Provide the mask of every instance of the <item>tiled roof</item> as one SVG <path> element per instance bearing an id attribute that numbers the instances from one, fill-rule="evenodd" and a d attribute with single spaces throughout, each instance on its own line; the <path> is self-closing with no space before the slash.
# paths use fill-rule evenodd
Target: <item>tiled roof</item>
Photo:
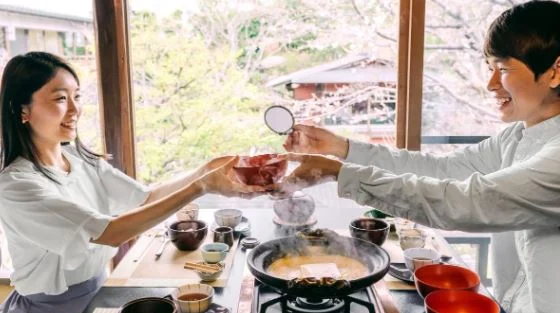
<path id="1" fill-rule="evenodd" d="M 92 23 L 94 19 L 90 18 L 81 16 L 70 15 L 44 11 L 11 5 L 0 4 L 0 12 L 8 12 L 45 17 L 46 17 L 77 22 L 81 22 Z"/>

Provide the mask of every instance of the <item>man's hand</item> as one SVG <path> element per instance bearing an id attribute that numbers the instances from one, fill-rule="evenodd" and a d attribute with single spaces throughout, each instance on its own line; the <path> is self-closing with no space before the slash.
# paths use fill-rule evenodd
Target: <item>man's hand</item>
<path id="1" fill-rule="evenodd" d="M 291 152 L 313 154 L 333 155 L 342 159 L 346 158 L 348 151 L 348 140 L 345 138 L 335 134 L 326 129 L 318 127 L 298 124 L 299 125 L 294 126 L 294 130 L 288 137 L 283 145 L 287 152 Z"/>
<path id="2" fill-rule="evenodd" d="M 274 189 L 280 192 L 291 192 L 311 186 L 329 181 L 336 181 L 341 167 L 343 163 L 335 159 L 326 157 L 321 155 L 313 154 L 287 153 L 285 155 L 289 161 L 295 161 L 301 164 L 288 176 L 283 179 L 281 183 L 277 184 Z"/>

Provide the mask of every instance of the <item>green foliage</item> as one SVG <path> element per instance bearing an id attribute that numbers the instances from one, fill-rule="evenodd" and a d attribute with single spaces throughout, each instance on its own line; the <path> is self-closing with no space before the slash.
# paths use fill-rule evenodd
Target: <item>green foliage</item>
<path id="1" fill-rule="evenodd" d="M 236 64 L 236 55 L 223 47 L 208 48 L 201 37 L 191 32 L 179 23 L 180 16 L 173 15 L 161 24 L 150 13 L 136 11 L 131 20 L 133 77 L 136 108 L 136 131 L 139 178 L 148 183 L 159 180 L 176 170 L 192 168 L 220 155 L 247 154 L 252 146 L 263 147 L 270 151 L 279 149 L 282 138 L 268 131 L 262 120 L 262 111 L 268 104 L 262 100 L 261 89 L 244 79 L 244 73 Z"/>

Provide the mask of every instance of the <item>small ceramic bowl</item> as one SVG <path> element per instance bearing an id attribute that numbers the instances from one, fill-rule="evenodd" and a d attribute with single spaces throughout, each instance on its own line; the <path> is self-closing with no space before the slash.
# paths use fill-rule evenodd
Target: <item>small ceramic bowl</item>
<path id="1" fill-rule="evenodd" d="M 198 220 L 199 210 L 199 206 L 195 203 L 190 203 L 185 206 L 177 211 L 176 214 L 177 220 L 182 221 Z"/>
<path id="2" fill-rule="evenodd" d="M 380 219 L 370 218 L 360 218 L 352 221 L 349 226 L 351 237 L 357 238 L 365 240 L 373 243 L 380 246 L 385 242 L 389 234 L 389 229 L 390 227 L 388 223 Z"/>
<path id="3" fill-rule="evenodd" d="M 480 279 L 478 274 L 467 268 L 459 266 L 446 264 L 432 264 L 421 267 L 414 272 L 415 284 L 418 293 L 424 298 L 433 291 L 440 290 L 462 290 L 474 292 L 478 291 L 480 284 Z"/>
<path id="4" fill-rule="evenodd" d="M 220 210 L 219 210 L 214 213 L 214 217 L 216 222 L 219 226 L 225 226 L 229 227 L 234 228 L 241 222 L 242 218 L 242 211 L 237 209 L 222 209 Z"/>
<path id="5" fill-rule="evenodd" d="M 482 313 L 480 312 L 489 313 L 500 313 L 500 306 L 494 301 L 488 297 L 471 291 L 449 290 L 439 290 L 433 292 L 426 296 L 425 301 L 425 308 L 427 313 Z"/>
<path id="6" fill-rule="evenodd" d="M 180 287 L 173 291 L 171 295 L 173 299 L 179 306 L 182 313 L 201 313 L 206 312 L 212 303 L 212 301 L 214 294 L 214 287 L 204 284 L 187 284 Z"/>
<path id="7" fill-rule="evenodd" d="M 201 261 L 202 262 L 197 262 L 197 264 L 206 265 L 210 264 L 214 265 L 218 265 L 220 268 L 220 270 L 214 273 L 212 273 L 201 271 L 196 271 L 198 275 L 201 279 L 201 281 L 205 282 L 209 282 L 214 281 L 218 279 L 222 273 L 226 265 L 222 262 L 216 263 L 209 263 Z"/>
<path id="8" fill-rule="evenodd" d="M 189 251 L 196 250 L 203 242 L 207 235 L 208 229 L 207 224 L 203 221 L 197 220 L 195 221 L 177 221 L 169 225 L 167 231 L 170 239 L 173 244 L 180 250 L 185 251 Z"/>
<path id="9" fill-rule="evenodd" d="M 215 243 L 210 243 L 206 244 L 201 247 L 201 253 L 203 258 L 205 262 L 210 263 L 217 263 L 223 261 L 226 257 L 229 250 L 229 246 L 224 243 L 217 242 Z"/>
<path id="10" fill-rule="evenodd" d="M 441 254 L 434 250 L 426 248 L 409 248 L 411 249 L 406 249 L 403 253 L 405 261 L 406 266 L 411 273 L 413 273 L 418 269 L 424 266 L 431 264 L 439 264 L 440 262 Z"/>
<path id="11" fill-rule="evenodd" d="M 415 228 L 408 229 L 402 229 L 397 232 L 398 237 L 400 246 L 403 251 L 412 248 L 422 248 L 425 246 L 427 235 L 423 230 Z"/>

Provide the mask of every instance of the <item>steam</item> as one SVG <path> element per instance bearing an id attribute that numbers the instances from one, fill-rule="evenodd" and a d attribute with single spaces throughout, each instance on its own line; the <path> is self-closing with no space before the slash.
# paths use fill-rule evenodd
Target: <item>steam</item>
<path id="1" fill-rule="evenodd" d="M 301 224 L 307 222 L 315 210 L 315 203 L 312 197 L 300 191 L 296 191 L 289 194 L 287 193 L 277 198 L 274 202 L 273 207 L 274 211 L 279 218 L 285 222 Z"/>
<path id="2" fill-rule="evenodd" d="M 322 169 L 315 168 L 311 169 L 302 169 L 296 168 L 293 172 L 282 181 L 280 185 L 280 193 L 293 193 L 300 190 L 316 185 L 334 181 L 336 180 L 336 177 L 332 175 L 324 175 Z"/>

